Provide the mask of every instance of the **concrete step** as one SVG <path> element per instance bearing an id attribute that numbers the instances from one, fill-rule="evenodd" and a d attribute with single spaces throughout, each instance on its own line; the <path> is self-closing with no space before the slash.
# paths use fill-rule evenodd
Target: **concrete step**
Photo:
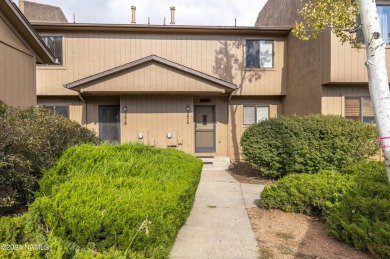
<path id="1" fill-rule="evenodd" d="M 205 170 L 223 170 L 227 169 L 231 166 L 230 159 L 229 157 L 217 156 L 198 156 L 203 162 L 204 163 L 203 168 Z"/>
<path id="2" fill-rule="evenodd" d="M 230 163 L 230 159 L 229 157 L 221 156 L 198 156 L 198 158 L 200 158 L 204 163 L 217 162 L 225 162 Z"/>

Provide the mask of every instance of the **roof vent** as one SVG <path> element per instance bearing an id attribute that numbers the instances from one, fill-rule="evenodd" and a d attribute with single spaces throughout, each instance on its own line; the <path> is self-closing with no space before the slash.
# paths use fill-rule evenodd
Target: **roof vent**
<path id="1" fill-rule="evenodd" d="M 136 6 L 131 6 L 132 15 L 131 16 L 131 22 L 132 24 L 136 24 Z"/>
<path id="2" fill-rule="evenodd" d="M 170 7 L 171 13 L 171 20 L 170 24 L 173 25 L 175 24 L 175 7 L 173 6 Z"/>

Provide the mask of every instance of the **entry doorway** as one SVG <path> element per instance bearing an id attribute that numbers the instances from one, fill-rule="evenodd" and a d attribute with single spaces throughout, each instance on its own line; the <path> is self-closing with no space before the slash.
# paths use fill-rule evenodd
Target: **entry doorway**
<path id="1" fill-rule="evenodd" d="M 114 143 L 120 143 L 120 106 L 118 105 L 99 105 L 99 135 L 101 140 L 105 142 Z"/>
<path id="2" fill-rule="evenodd" d="M 215 106 L 195 106 L 195 152 L 198 153 L 212 153 L 216 152 L 215 131 Z"/>

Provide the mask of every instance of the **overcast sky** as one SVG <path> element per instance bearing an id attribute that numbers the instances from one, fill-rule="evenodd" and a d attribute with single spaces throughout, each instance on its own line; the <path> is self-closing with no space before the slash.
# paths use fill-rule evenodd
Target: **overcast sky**
<path id="1" fill-rule="evenodd" d="M 162 24 L 165 16 L 168 24 L 170 21 L 170 6 L 175 6 L 176 10 L 176 25 L 210 25 L 233 26 L 235 17 L 237 20 L 237 26 L 253 26 L 257 18 L 259 12 L 267 0 L 31 0 L 29 1 L 53 5 L 61 7 L 69 22 L 73 22 L 73 13 L 76 13 L 76 22 L 83 23 L 129 23 L 131 20 L 131 12 L 130 7 L 133 5 L 137 7 L 137 23 L 146 25 L 149 17 L 151 18 L 151 24 Z M 13 0 L 16 4 L 19 0 Z"/>

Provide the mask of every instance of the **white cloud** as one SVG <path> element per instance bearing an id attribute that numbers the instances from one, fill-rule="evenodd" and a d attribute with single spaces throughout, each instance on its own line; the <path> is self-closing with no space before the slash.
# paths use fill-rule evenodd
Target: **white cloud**
<path id="1" fill-rule="evenodd" d="M 146 24 L 149 16 L 152 24 L 162 24 L 165 16 L 169 25 L 170 22 L 170 6 L 176 6 L 175 19 L 177 25 L 198 25 L 233 26 L 235 17 L 237 20 L 237 26 L 253 26 L 259 12 L 267 0 L 200 0 L 196 1 L 192 0 L 126 0 L 86 0 L 82 1 L 78 0 L 29 0 L 36 2 L 53 5 L 61 7 L 70 23 L 73 21 L 73 13 L 76 13 L 76 21 L 82 23 L 130 23 L 131 17 L 131 11 L 130 7 L 133 5 L 137 7 L 137 23 L 142 24 Z"/>

